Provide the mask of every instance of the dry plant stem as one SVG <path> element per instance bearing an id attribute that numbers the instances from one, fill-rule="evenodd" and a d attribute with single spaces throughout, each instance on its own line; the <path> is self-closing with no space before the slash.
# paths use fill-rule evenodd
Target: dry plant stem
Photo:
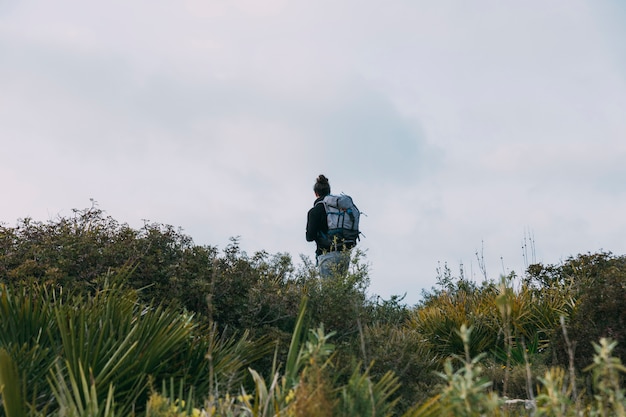
<path id="1" fill-rule="evenodd" d="M 511 355 L 512 347 L 511 334 L 509 326 L 508 319 L 505 325 L 506 344 L 507 354 L 506 367 L 504 375 L 503 388 L 503 397 L 507 397 L 508 385 L 510 376 L 511 362 Z"/>
<path id="2" fill-rule="evenodd" d="M 564 316 L 560 316 L 560 322 L 566 344 L 569 361 L 569 370 L 570 384 L 573 400 L 576 405 L 577 411 L 577 415 L 579 412 L 578 408 L 579 408 L 577 399 L 576 376 L 574 364 L 574 346 L 571 342 L 568 336 L 567 330 L 565 324 L 565 320 Z"/>
<path id="3" fill-rule="evenodd" d="M 357 326 L 359 334 L 360 347 L 362 351 L 363 359 L 363 363 L 365 367 L 367 363 L 368 365 L 367 358 L 367 353 L 366 346 L 365 337 L 361 320 L 361 316 L 359 311 L 359 307 L 355 301 L 354 305 L 354 309 L 356 317 Z"/>
<path id="4" fill-rule="evenodd" d="M 215 287 L 215 283 L 217 275 L 217 259 L 213 259 L 213 268 L 210 286 L 210 291 L 207 296 L 208 314 L 209 318 L 209 322 L 213 328 L 213 331 L 217 331 L 217 327 L 214 327 L 213 312 L 214 308 L 213 303 L 213 296 Z M 209 391 L 212 396 L 214 393 L 214 376 L 214 364 L 213 360 L 212 349 L 206 355 L 209 366 Z"/>
<path id="5" fill-rule="evenodd" d="M 535 397 L 532 382 L 532 375 L 525 342 L 522 338 L 522 343 L 524 360 L 525 366 L 528 397 L 532 404 L 533 404 L 533 408 L 531 412 L 531 416 L 534 416 L 536 407 Z"/>
<path id="6" fill-rule="evenodd" d="M 363 329 L 360 317 L 357 314 L 357 323 L 360 339 L 360 343 L 363 356 L 363 363 L 365 364 L 369 363 L 367 361 L 367 356 L 365 338 Z"/>
<path id="7" fill-rule="evenodd" d="M 534 234 L 530 230 L 528 231 L 524 230 L 524 236 L 522 246 L 522 255 L 524 260 L 525 268 L 526 270 L 532 264 L 536 264 L 536 252 L 535 247 Z M 529 252 L 529 247 L 530 249 L 530 255 Z"/>
<path id="8" fill-rule="evenodd" d="M 478 251 L 475 254 L 477 258 L 479 268 L 483 276 L 483 278 L 486 282 L 488 280 L 486 267 L 484 255 L 484 241 L 481 241 L 481 248 L 480 255 Z"/>
<path id="9" fill-rule="evenodd" d="M 511 329 L 511 302 L 507 295 L 508 291 L 505 278 L 503 276 L 500 285 L 500 293 L 496 299 L 496 303 L 499 309 L 502 319 L 502 330 L 504 334 L 504 340 L 506 351 L 506 361 L 503 384 L 503 391 L 502 396 L 505 397 L 507 396 L 510 374 L 512 350 L 512 343 L 513 339 Z"/>
<path id="10" fill-rule="evenodd" d="M 212 323 L 214 322 L 213 318 L 214 314 L 213 296 L 215 289 L 215 283 L 217 279 L 217 275 L 218 263 L 217 258 L 213 260 L 213 266 L 212 264 L 213 269 L 211 277 L 210 287 L 210 291 L 207 297 L 208 310 L 209 322 Z"/>

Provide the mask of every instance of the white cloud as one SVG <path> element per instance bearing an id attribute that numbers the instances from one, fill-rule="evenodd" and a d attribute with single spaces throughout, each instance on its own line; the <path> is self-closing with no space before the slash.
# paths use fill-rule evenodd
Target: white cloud
<path id="1" fill-rule="evenodd" d="M 232 2 L 108 2 L 93 4 L 67 1 L 4 2 L 0 7 L 0 138 L 5 158 L 1 168 L 3 189 L 11 194 L 0 206 L 0 221 L 9 222 L 30 215 L 42 219 L 89 205 L 90 197 L 117 220 L 141 225 L 141 218 L 180 226 L 199 243 L 224 246 L 230 236 L 241 235 L 243 249 L 313 254 L 313 246 L 304 241 L 305 214 L 313 201 L 312 184 L 320 172 L 329 176 L 334 191 L 351 193 L 367 216 L 362 220 L 366 238 L 361 242 L 372 264 L 372 292 L 385 296 L 408 292 L 407 301 L 415 303 L 422 288 L 433 286 L 438 262 L 462 263 L 477 276 L 476 251 L 484 246 L 491 276 L 523 265 L 521 241 L 528 230 L 534 231 L 539 260 L 551 263 L 575 253 L 603 249 L 621 253 L 626 223 L 620 221 L 626 205 L 623 167 L 626 103 L 622 7 L 612 0 L 505 3 L 486 0 L 470 4 L 452 0 L 437 2 L 304 1 Z"/>

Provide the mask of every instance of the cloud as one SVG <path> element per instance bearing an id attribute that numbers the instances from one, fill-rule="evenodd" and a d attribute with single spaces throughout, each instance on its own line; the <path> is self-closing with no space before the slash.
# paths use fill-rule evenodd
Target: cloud
<path id="1" fill-rule="evenodd" d="M 395 181 L 405 184 L 414 183 L 426 174 L 437 168 L 438 149 L 430 144 L 416 121 L 403 117 L 388 99 L 365 84 L 354 86 L 349 84 L 338 90 L 332 102 L 326 103 L 317 125 L 319 129 L 319 138 L 315 156 L 323 167 L 343 167 L 341 172 L 365 182 L 375 182 Z"/>
<path id="2" fill-rule="evenodd" d="M 231 236 L 241 235 L 244 249 L 313 254 L 312 245 L 304 241 L 305 214 L 313 202 L 312 185 L 320 172 L 329 176 L 334 191 L 350 193 L 364 212 L 362 245 L 373 265 L 372 291 L 385 295 L 409 291 L 411 301 L 432 284 L 438 262 L 463 263 L 478 272 L 474 252 L 484 246 L 492 274 L 521 260 L 520 242 L 526 230 L 535 231 L 538 255 L 550 263 L 570 253 L 601 248 L 623 250 L 625 196 L 623 167 L 626 102 L 622 5 L 614 0 L 507 3 L 443 1 L 437 2 L 391 0 L 383 6 L 373 1 L 319 2 L 273 0 L 262 7 L 253 1 L 168 3 L 114 1 L 92 4 L 71 0 L 60 2 L 4 2 L 0 7 L 0 133 L 5 159 L 0 170 L 3 188 L 11 194 L 0 206 L 3 222 L 28 215 L 43 218 L 87 206 L 92 197 L 112 216 L 136 225 L 143 219 L 180 226 L 200 244 L 224 245 Z"/>
<path id="3" fill-rule="evenodd" d="M 175 142 L 180 154 L 205 155 L 216 162 L 226 160 L 243 170 L 255 170 L 255 158 L 262 152 L 269 165 L 293 169 L 292 160 L 326 169 L 338 167 L 342 174 L 357 176 L 365 181 L 393 179 L 409 183 L 436 166 L 435 148 L 430 145 L 416 122 L 402 116 L 388 99 L 365 82 L 358 83 L 338 78 L 321 94 L 306 89 L 302 92 L 312 95 L 278 94 L 262 86 L 234 80 L 226 81 L 207 77 L 199 83 L 188 83 L 171 73 L 151 74 L 138 83 L 136 74 L 121 56 L 100 51 L 85 54 L 80 50 L 68 50 L 52 44 L 44 48 L 23 43 L 18 47 L 1 47 L 12 60 L 15 73 L 7 80 L 7 91 L 15 90 L 15 101 L 23 104 L 38 122 L 34 129 L 44 129 L 49 139 L 68 143 L 70 151 L 82 155 L 96 151 L 111 158 L 120 152 L 130 152 L 139 158 L 162 141 Z M 46 67 L 45 77 L 33 72 L 39 67 Z M 231 152 L 233 148 L 239 151 L 239 158 Z M 20 88 L 8 84 L 17 80 Z"/>

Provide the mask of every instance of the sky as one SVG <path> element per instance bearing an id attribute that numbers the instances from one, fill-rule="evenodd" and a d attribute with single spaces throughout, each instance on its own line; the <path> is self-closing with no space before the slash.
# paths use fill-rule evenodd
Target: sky
<path id="1" fill-rule="evenodd" d="M 487 0 L 312 0 L 112 0 L 98 3 L 73 0 L 1 0 L 0 5 L 0 222 L 11 227 L 26 216 L 44 222 L 91 206 L 91 200 L 117 221 L 138 228 L 146 221 L 177 226 L 197 244 L 225 248 L 235 236 L 245 252 L 289 253 L 298 265 L 302 256 L 313 259 L 314 245 L 305 241 L 306 213 L 314 202 L 313 185 L 319 173 L 328 176 L 333 193 L 349 193 L 361 211 L 362 248 L 370 269 L 370 296 L 387 299 L 396 294 L 412 305 L 437 283 L 438 270 L 447 264 L 452 272 L 480 282 L 513 272 L 521 275 L 529 263 L 558 264 L 581 253 L 626 253 L 626 2 L 619 0 L 530 0 L 522 2 Z"/>

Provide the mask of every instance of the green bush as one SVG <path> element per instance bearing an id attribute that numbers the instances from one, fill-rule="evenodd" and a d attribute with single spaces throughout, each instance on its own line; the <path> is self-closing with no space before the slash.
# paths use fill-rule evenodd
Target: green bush
<path id="1" fill-rule="evenodd" d="M 624 362 L 626 358 L 626 256 L 617 257 L 606 253 L 580 255 L 569 259 L 559 266 L 549 265 L 550 266 L 534 265 L 528 278 L 539 285 L 547 285 L 541 289 L 545 297 L 557 287 L 562 296 L 571 299 L 570 304 L 559 312 L 565 317 L 567 334 L 570 343 L 565 339 L 563 331 L 559 324 L 555 324 L 552 332 L 554 355 L 559 365 L 568 366 L 571 354 L 578 370 L 586 365 L 594 354 L 593 343 L 602 338 L 610 338 L 618 342 L 613 353 Z"/>
<path id="2" fill-rule="evenodd" d="M 424 294 L 423 302 L 409 309 L 397 295 L 387 300 L 368 295 L 369 273 L 363 252 L 355 249 L 348 273 L 321 280 L 308 257 L 298 269 L 288 254 L 259 252 L 248 257 L 235 238 L 220 252 L 216 247 L 195 245 L 190 237 L 171 226 L 148 222 L 136 230 L 107 216 L 96 205 L 67 217 L 40 223 L 26 218 L 13 227 L 0 226 L 0 346 L 9 362 L 17 365 L 23 398 L 37 411 L 58 409 L 60 396 L 69 408 L 90 405 L 94 412 L 143 410 L 152 394 L 155 404 L 166 396 L 165 413 L 178 400 L 155 390 L 163 380 L 174 380 L 195 393 L 194 408 L 207 397 L 214 397 L 216 407 L 229 411 L 259 405 L 241 393 L 240 388 L 257 395 L 262 386 L 278 395 L 276 384 L 289 366 L 303 298 L 309 301 L 302 327 L 324 329 L 333 334 L 333 352 L 318 369 L 310 365 L 308 376 L 289 374 L 290 380 L 300 380 L 301 387 L 291 386 L 292 396 L 300 394 L 299 409 L 281 405 L 304 416 L 307 401 L 325 402 L 320 414 L 363 412 L 365 399 L 386 413 L 401 413 L 431 396 L 437 388 L 433 370 L 452 381 L 469 376 L 446 368 L 449 357 L 482 358 L 474 366 L 490 383 L 488 393 L 530 398 L 538 385 L 567 387 L 560 395 L 582 410 L 591 410 L 590 395 L 607 388 L 582 371 L 594 354 L 594 342 L 606 337 L 616 341 L 610 353 L 622 362 L 626 355 L 626 258 L 605 253 L 580 255 L 560 265 L 531 265 L 522 279 L 513 273 L 498 283 L 488 281 L 478 284 L 444 271 L 439 277 L 440 288 Z M 563 376 L 546 368 L 553 363 L 568 370 Z M 473 328 L 466 341 L 457 330 L 463 326 Z M 380 397 L 365 396 L 365 392 L 381 388 Z M 581 389 L 580 380 L 587 376 L 587 392 Z M 574 355 L 574 370 L 569 369 L 569 356 Z M 543 392 L 543 397 L 553 401 L 557 396 Z M 615 404 L 622 402 L 614 386 Z"/>

